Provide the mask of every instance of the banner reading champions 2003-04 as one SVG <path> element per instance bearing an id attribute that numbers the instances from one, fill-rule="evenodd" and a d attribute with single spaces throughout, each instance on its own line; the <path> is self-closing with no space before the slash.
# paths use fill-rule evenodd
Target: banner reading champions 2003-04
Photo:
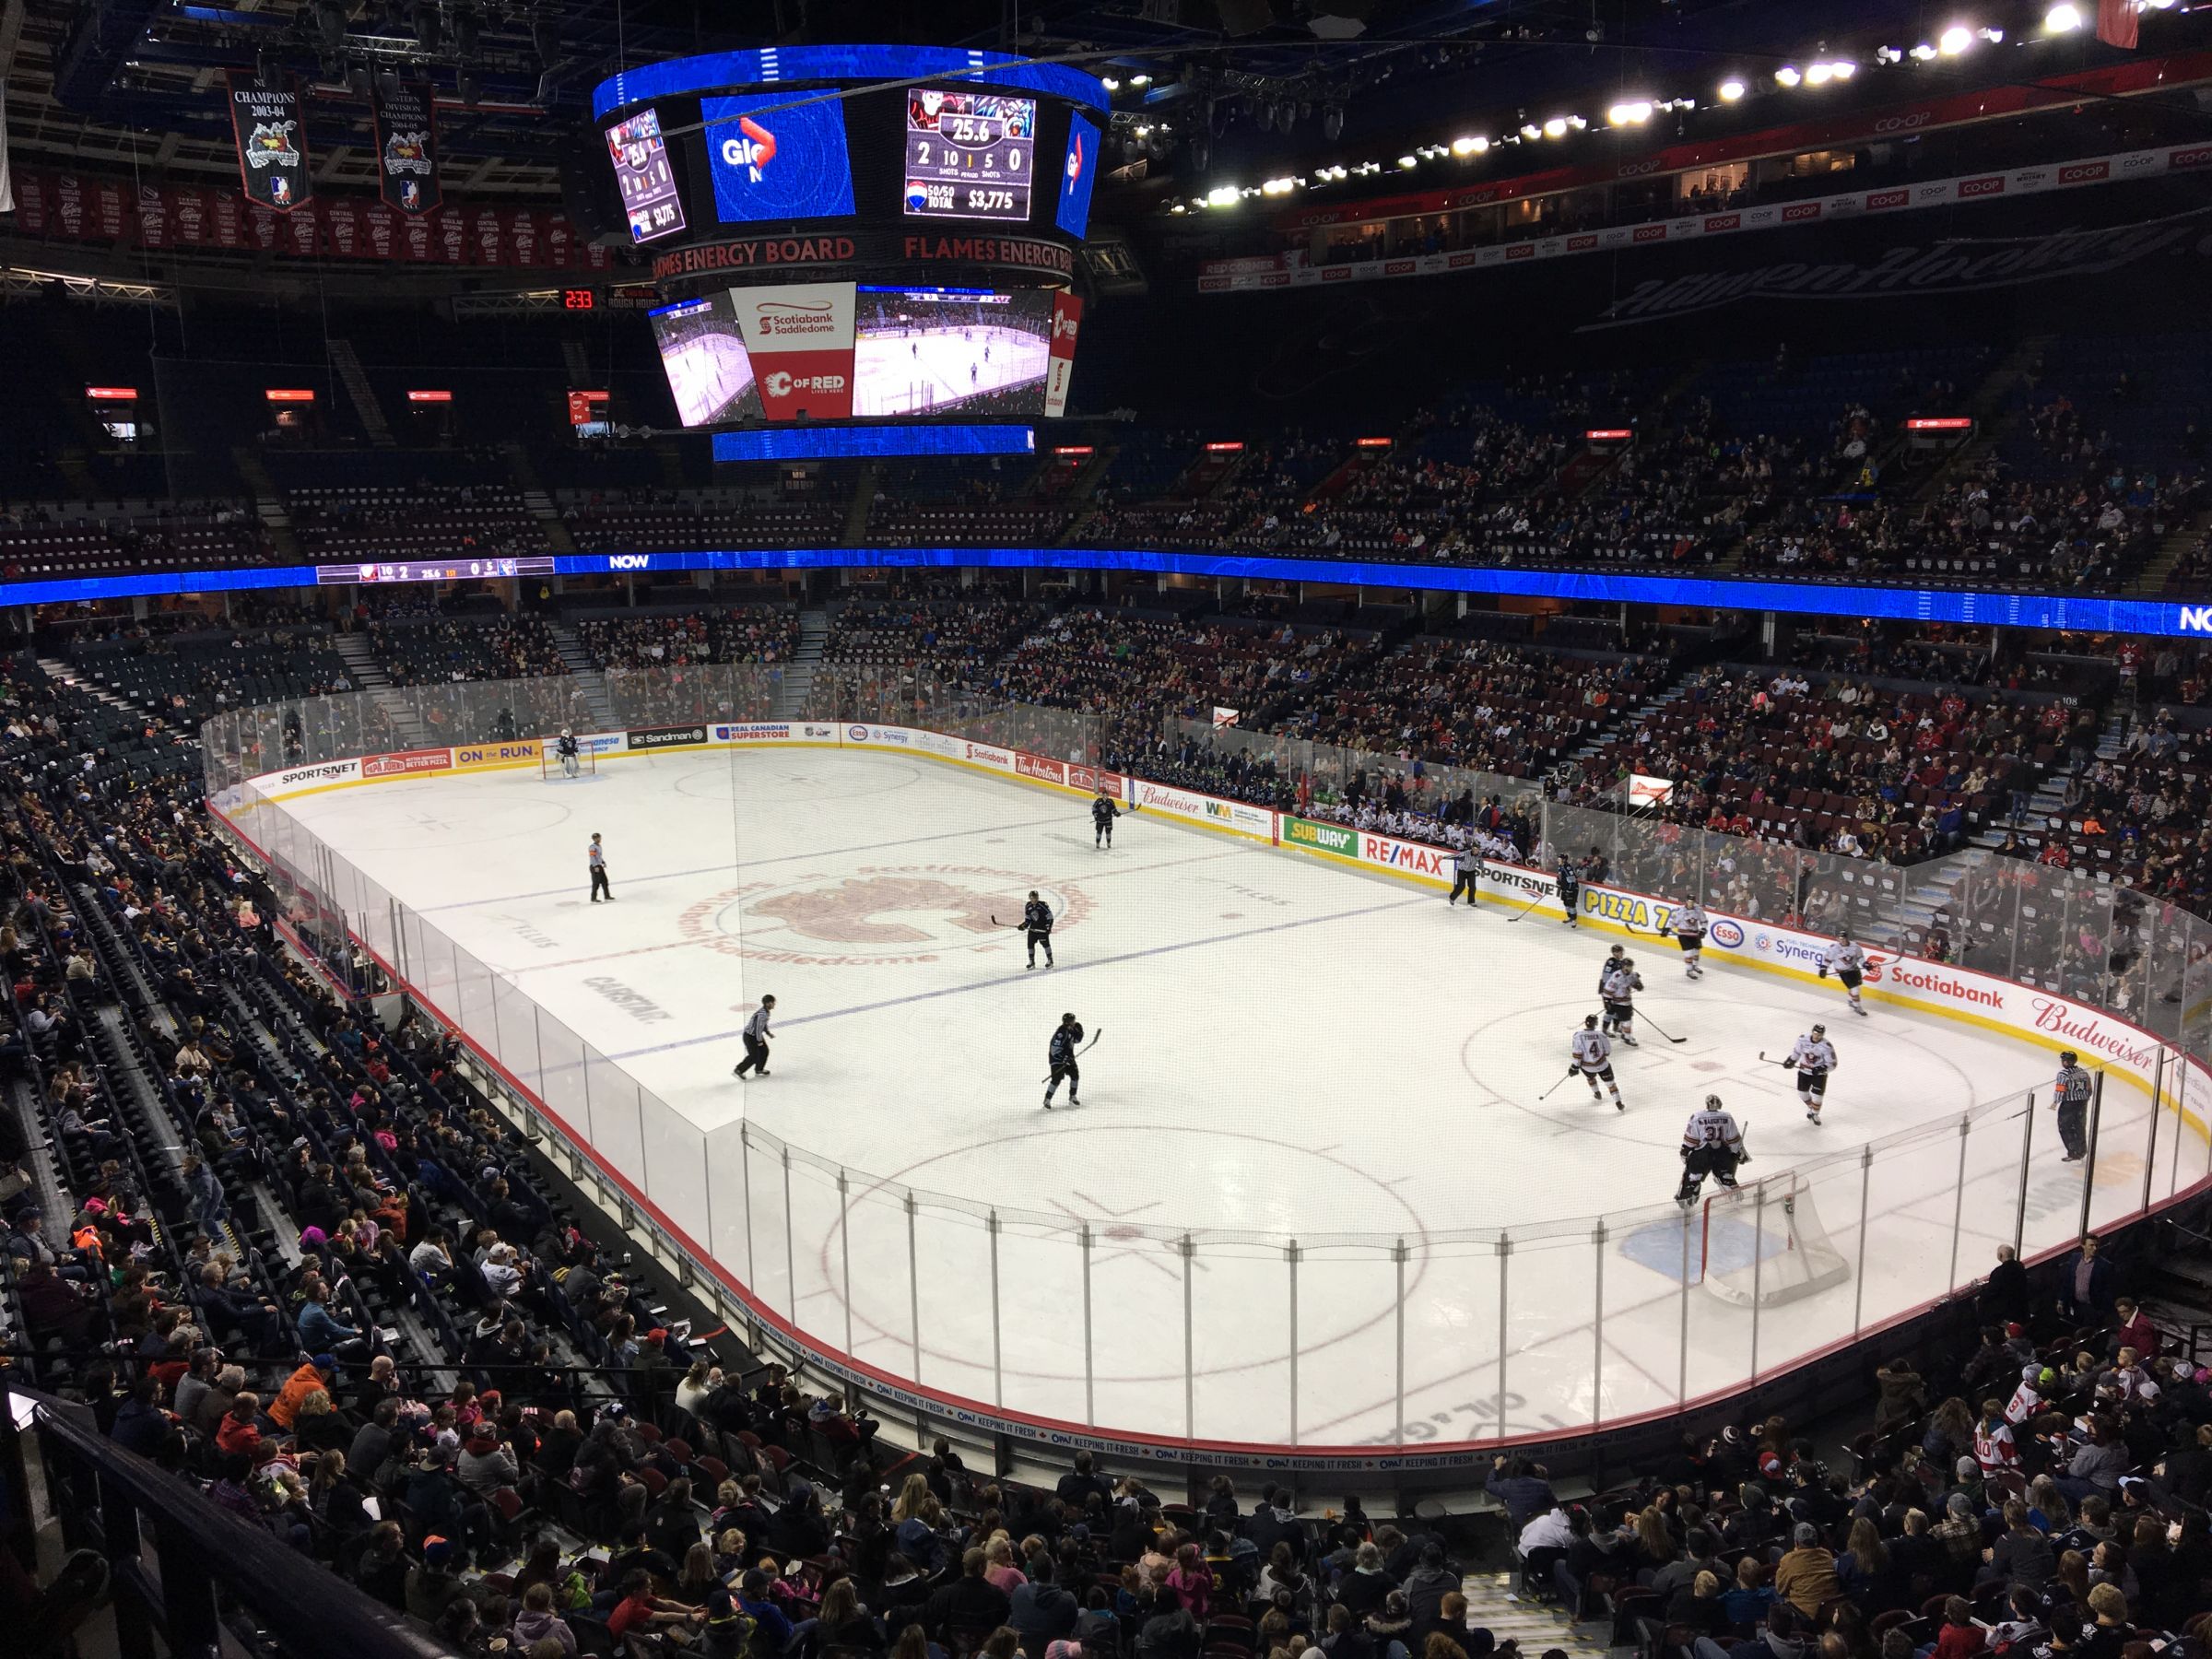
<path id="1" fill-rule="evenodd" d="M 267 81 L 234 74 L 227 76 L 231 115 L 244 194 L 248 200 L 280 212 L 288 212 L 307 200 L 311 193 L 302 112 L 295 78 L 288 75 Z"/>

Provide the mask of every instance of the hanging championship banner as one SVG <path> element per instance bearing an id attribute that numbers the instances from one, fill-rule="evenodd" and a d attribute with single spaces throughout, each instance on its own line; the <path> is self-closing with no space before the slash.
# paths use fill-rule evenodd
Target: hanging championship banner
<path id="1" fill-rule="evenodd" d="M 295 78 L 288 75 L 272 81 L 232 74 L 227 76 L 232 122 L 239 156 L 243 194 L 249 201 L 279 212 L 288 212 L 308 199 L 311 191 L 301 106 Z"/>
<path id="2" fill-rule="evenodd" d="M 442 202 L 437 159 L 436 124 L 431 88 L 428 83 L 402 83 L 392 97 L 377 96 L 373 107 L 382 200 L 405 214 L 420 215 L 435 210 Z"/>

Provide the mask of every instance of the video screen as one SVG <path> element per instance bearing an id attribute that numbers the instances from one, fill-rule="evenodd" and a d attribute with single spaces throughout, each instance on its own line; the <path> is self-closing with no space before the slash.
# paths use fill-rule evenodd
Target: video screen
<path id="1" fill-rule="evenodd" d="M 1062 231 L 1079 240 L 1085 236 L 1095 181 L 1102 161 L 1100 129 L 1079 112 L 1071 114 L 1068 142 L 1065 156 L 1054 221 Z"/>
<path id="2" fill-rule="evenodd" d="M 683 230 L 687 224 L 656 111 L 649 109 L 609 128 L 605 134 L 634 243 L 641 243 Z"/>
<path id="3" fill-rule="evenodd" d="M 912 289 L 861 287 L 856 296 L 853 418 L 872 418 L 953 413 L 965 417 L 1041 417 L 1044 404 L 1053 308 L 1050 290 Z"/>
<path id="4" fill-rule="evenodd" d="M 1027 222 L 1030 212 L 1037 113 L 1036 100 L 976 89 L 913 88 L 908 93 L 904 200 L 905 216 Z"/>
<path id="5" fill-rule="evenodd" d="M 799 220 L 853 215 L 854 202 L 842 101 L 793 102 L 806 94 L 781 91 L 701 99 L 710 169 L 718 216 L 724 224 Z"/>
<path id="6" fill-rule="evenodd" d="M 705 297 L 660 308 L 648 313 L 681 424 L 688 429 L 761 416 L 762 407 L 753 367 L 740 330 L 731 290 L 724 289 Z"/>

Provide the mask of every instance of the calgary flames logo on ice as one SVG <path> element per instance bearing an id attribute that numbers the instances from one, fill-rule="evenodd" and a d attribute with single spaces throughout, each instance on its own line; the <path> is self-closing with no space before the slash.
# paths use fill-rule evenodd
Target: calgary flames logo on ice
<path id="1" fill-rule="evenodd" d="M 774 883 L 753 883 L 720 893 L 688 909 L 678 921 L 684 934 L 727 954 L 785 964 L 888 965 L 938 960 L 948 954 L 1019 947 L 1018 925 L 1028 893 L 1033 887 L 1054 911 L 1055 935 L 1085 919 L 1091 903 L 1080 890 L 1015 872 L 969 866 L 875 866 Z"/>
<path id="2" fill-rule="evenodd" d="M 831 888 L 776 895 L 747 907 L 750 914 L 775 918 L 808 938 L 834 944 L 912 946 L 934 942 L 935 932 L 907 918 L 920 914 L 935 924 L 979 935 L 994 931 L 991 906 L 1012 904 L 1011 898 L 995 898 L 933 877 L 883 874 L 848 878 Z"/>

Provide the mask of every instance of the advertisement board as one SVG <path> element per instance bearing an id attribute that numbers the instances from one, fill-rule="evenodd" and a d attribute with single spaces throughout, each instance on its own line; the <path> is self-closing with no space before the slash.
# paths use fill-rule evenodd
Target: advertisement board
<path id="1" fill-rule="evenodd" d="M 455 746 L 452 751 L 453 770 L 469 771 L 515 766 L 540 760 L 545 746 L 541 739 L 519 739 L 498 743 Z"/>

